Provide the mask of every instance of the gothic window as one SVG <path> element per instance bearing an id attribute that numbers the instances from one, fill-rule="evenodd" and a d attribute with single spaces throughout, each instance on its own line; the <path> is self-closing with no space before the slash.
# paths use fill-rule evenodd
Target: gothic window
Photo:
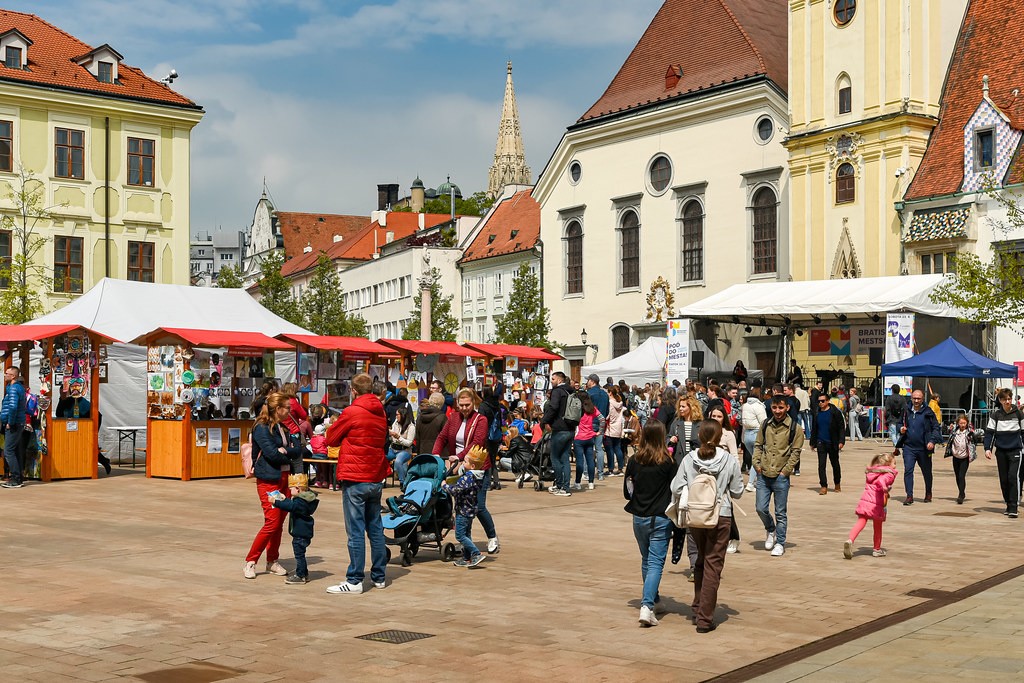
<path id="1" fill-rule="evenodd" d="M 837 86 L 837 113 L 841 115 L 850 113 L 852 110 L 852 85 L 848 75 L 844 74 L 839 78 Z"/>
<path id="2" fill-rule="evenodd" d="M 844 163 L 839 166 L 836 175 L 836 195 L 835 200 L 837 204 L 848 203 L 855 201 L 855 174 L 853 166 L 848 163 Z"/>
<path id="3" fill-rule="evenodd" d="M 640 223 L 636 211 L 628 210 L 621 216 L 619 229 L 620 237 L 621 285 L 622 289 L 639 287 L 639 255 Z"/>
<path id="4" fill-rule="evenodd" d="M 623 325 L 613 327 L 612 334 L 612 358 L 624 355 L 630 351 L 630 328 Z"/>
<path id="5" fill-rule="evenodd" d="M 566 230 L 566 294 L 581 294 L 583 290 L 583 233 L 581 224 L 575 220 L 570 222 Z"/>
<path id="6" fill-rule="evenodd" d="M 752 240 L 753 274 L 765 274 L 777 272 L 777 199 L 773 190 L 764 186 L 753 195 L 753 236 Z"/>
<path id="7" fill-rule="evenodd" d="M 682 226 L 682 280 L 686 282 L 701 281 L 703 277 L 703 249 L 704 217 L 702 205 L 696 200 L 690 200 L 683 209 Z"/>

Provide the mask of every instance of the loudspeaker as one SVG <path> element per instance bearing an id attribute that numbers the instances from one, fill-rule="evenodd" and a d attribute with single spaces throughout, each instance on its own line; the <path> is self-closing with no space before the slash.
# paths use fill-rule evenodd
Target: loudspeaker
<path id="1" fill-rule="evenodd" d="M 705 360 L 703 351 L 693 351 L 691 354 L 691 366 L 696 368 L 703 369 Z"/>
<path id="2" fill-rule="evenodd" d="M 873 366 L 880 366 L 884 364 L 884 348 L 869 348 L 869 364 Z"/>

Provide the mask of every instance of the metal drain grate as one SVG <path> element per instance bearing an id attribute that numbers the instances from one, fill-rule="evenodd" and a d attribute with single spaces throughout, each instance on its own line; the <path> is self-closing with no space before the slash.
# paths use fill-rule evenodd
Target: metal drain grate
<path id="1" fill-rule="evenodd" d="M 434 634 L 422 633 L 408 631 L 394 630 L 386 630 L 365 635 L 357 636 L 358 639 L 395 644 L 401 644 L 423 639 L 434 637 Z"/>
<path id="2" fill-rule="evenodd" d="M 940 512 L 938 513 L 933 513 L 933 516 L 959 517 L 965 518 L 967 517 L 976 516 L 977 513 L 959 512 Z"/>

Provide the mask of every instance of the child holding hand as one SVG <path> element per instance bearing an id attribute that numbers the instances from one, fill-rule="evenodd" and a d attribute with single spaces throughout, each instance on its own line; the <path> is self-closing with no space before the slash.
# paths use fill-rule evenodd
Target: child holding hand
<path id="1" fill-rule="evenodd" d="M 285 579 L 285 583 L 291 585 L 308 583 L 308 570 L 305 554 L 313 536 L 314 528 L 314 521 L 312 516 L 316 510 L 319 502 L 315 492 L 308 490 L 308 477 L 303 474 L 294 474 L 287 477 L 291 497 L 287 498 L 279 490 L 268 493 L 274 507 L 281 509 L 289 513 L 289 522 L 288 529 L 292 537 L 293 552 L 296 560 L 296 571 Z"/>
<path id="2" fill-rule="evenodd" d="M 896 458 L 890 453 L 875 455 L 866 471 L 866 482 L 865 489 L 855 511 L 859 519 L 851 530 L 849 538 L 844 544 L 844 558 L 853 559 L 853 544 L 859 534 L 865 527 L 869 518 L 873 523 L 873 557 L 885 557 L 886 551 L 881 548 L 882 525 L 886 518 L 886 509 L 890 491 L 898 474 L 894 464 Z"/>
<path id="3" fill-rule="evenodd" d="M 455 532 L 457 541 L 461 544 L 463 557 L 453 563 L 458 567 L 475 567 L 483 561 L 484 557 L 471 539 L 471 528 L 478 511 L 478 493 L 481 486 L 484 473 L 483 469 L 488 460 L 488 452 L 480 446 L 473 446 L 466 455 L 463 464 L 459 466 L 459 475 L 454 484 L 445 483 L 441 488 L 453 497 L 455 513 Z"/>

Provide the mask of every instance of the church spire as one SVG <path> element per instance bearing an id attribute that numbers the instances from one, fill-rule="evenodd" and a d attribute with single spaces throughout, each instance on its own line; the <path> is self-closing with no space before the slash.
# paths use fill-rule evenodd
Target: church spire
<path id="1" fill-rule="evenodd" d="M 507 64 L 507 75 L 502 115 L 497 140 L 494 161 L 489 173 L 488 196 L 492 198 L 499 196 L 506 185 L 513 184 L 530 185 L 532 177 L 530 170 L 526 163 L 512 77 L 512 64 L 510 60 Z"/>

